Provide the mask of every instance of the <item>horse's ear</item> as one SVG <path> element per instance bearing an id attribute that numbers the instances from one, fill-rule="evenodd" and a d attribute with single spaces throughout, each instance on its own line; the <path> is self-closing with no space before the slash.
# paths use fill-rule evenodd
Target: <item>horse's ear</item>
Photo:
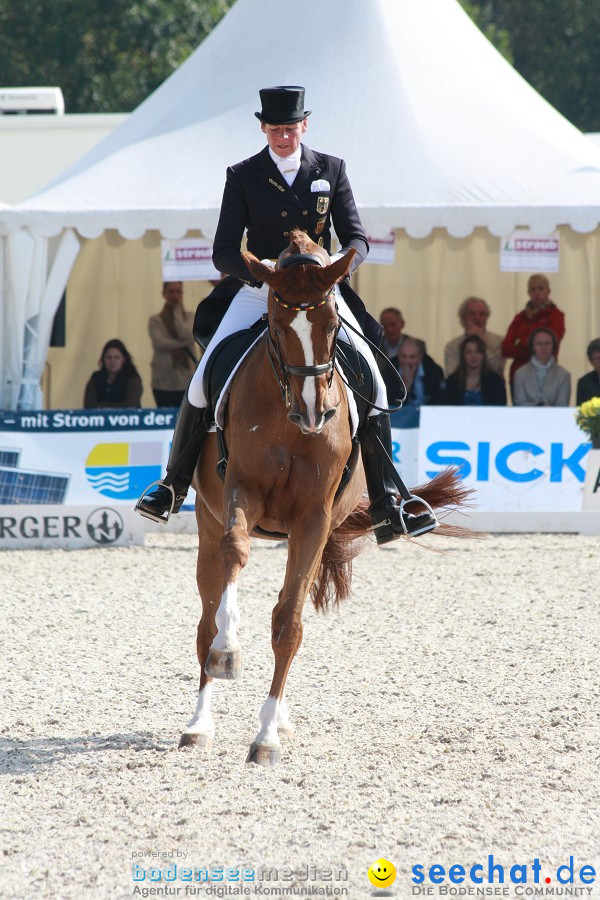
<path id="1" fill-rule="evenodd" d="M 251 253 L 246 251 L 241 253 L 247 267 L 256 280 L 271 284 L 275 271 L 273 268 L 263 263 L 255 256 Z"/>
<path id="2" fill-rule="evenodd" d="M 352 261 L 356 253 L 355 249 L 351 248 L 345 255 L 338 260 L 323 268 L 320 274 L 327 276 L 326 281 L 330 286 L 342 280 L 349 272 Z"/>

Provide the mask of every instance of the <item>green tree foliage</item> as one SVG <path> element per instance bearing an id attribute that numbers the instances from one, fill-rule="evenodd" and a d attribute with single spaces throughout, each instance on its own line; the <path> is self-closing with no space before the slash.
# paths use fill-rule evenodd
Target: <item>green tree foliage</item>
<path id="1" fill-rule="evenodd" d="M 600 131 L 600 12 L 600 0 L 461 0 L 462 5 L 488 37 L 498 46 L 494 35 L 507 35 L 508 49 L 503 51 L 523 77 L 561 113 L 583 131 Z"/>
<path id="2" fill-rule="evenodd" d="M 66 111 L 70 113 L 127 112 L 135 108 L 171 74 L 201 42 L 232 4 L 232 0 L 107 0 L 0 0 L 0 86 L 59 86 L 64 94 Z"/>

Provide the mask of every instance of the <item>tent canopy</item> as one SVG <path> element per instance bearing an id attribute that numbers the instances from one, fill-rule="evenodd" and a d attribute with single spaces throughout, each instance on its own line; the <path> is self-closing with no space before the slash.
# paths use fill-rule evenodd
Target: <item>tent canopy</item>
<path id="1" fill-rule="evenodd" d="M 47 237 L 73 227 L 84 237 L 96 237 L 110 227 L 133 239 L 154 228 L 172 239 L 196 228 L 211 237 L 216 226 L 226 166 L 257 152 L 265 143 L 255 116 L 259 88 L 273 84 L 305 84 L 307 107 L 313 110 L 306 139 L 308 146 L 344 157 L 366 230 L 375 236 L 403 227 L 412 237 L 423 237 L 439 226 L 459 238 L 484 225 L 495 235 L 509 234 L 518 224 L 546 234 L 562 223 L 582 232 L 593 231 L 600 221 L 600 151 L 529 86 L 484 37 L 455 0 L 304 0 L 301 16 L 294 0 L 240 0 L 186 62 L 106 139 L 42 191 L 0 219 L 6 231 L 25 226 Z"/>

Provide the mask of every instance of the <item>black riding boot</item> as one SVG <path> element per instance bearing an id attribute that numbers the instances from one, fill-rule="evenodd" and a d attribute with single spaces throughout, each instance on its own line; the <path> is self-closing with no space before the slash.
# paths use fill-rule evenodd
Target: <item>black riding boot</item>
<path id="1" fill-rule="evenodd" d="M 405 510 L 404 505 L 398 505 L 397 500 L 398 489 L 386 468 L 382 449 L 377 440 L 378 437 L 390 458 L 392 454 L 391 429 L 389 414 L 383 413 L 368 418 L 360 439 L 363 463 L 370 502 L 369 511 L 373 523 L 377 544 L 384 544 L 405 535 L 416 536 L 434 530 L 439 524 L 431 509 L 414 515 Z"/>
<path id="2" fill-rule="evenodd" d="M 205 410 L 194 406 L 187 400 L 187 393 L 183 398 L 177 418 L 167 465 L 167 474 L 151 493 L 142 495 L 138 501 L 135 508 L 141 515 L 163 524 L 167 522 L 172 513 L 178 513 L 189 489 L 207 429 L 204 420 Z"/>

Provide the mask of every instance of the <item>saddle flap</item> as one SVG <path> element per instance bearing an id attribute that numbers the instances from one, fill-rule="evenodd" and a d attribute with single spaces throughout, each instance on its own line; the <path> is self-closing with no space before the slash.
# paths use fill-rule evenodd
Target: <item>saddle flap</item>
<path id="1" fill-rule="evenodd" d="M 351 347 L 342 340 L 339 340 L 337 346 L 337 358 L 343 373 L 343 377 L 354 396 L 357 409 L 359 430 L 364 425 L 375 400 L 377 387 L 368 361 L 360 352 L 358 348 L 354 348 L 356 352 L 352 352 Z"/>
<path id="2" fill-rule="evenodd" d="M 262 317 L 248 329 L 237 331 L 225 338 L 212 350 L 204 371 L 203 384 L 205 394 L 214 420 L 216 414 L 218 401 L 237 365 L 243 358 L 252 345 L 266 329 L 266 323 Z"/>

